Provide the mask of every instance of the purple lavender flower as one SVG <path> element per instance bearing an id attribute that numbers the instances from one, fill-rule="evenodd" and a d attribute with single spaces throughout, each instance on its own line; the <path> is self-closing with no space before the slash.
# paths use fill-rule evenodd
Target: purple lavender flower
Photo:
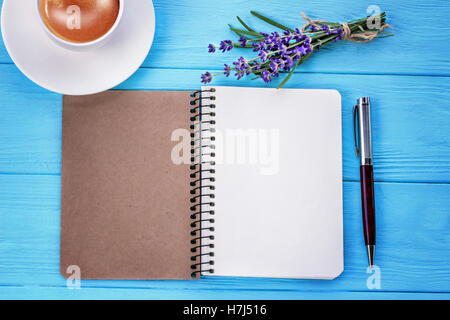
<path id="1" fill-rule="evenodd" d="M 220 43 L 219 50 L 222 50 L 220 51 L 225 52 L 227 47 L 227 43 L 226 45 L 225 41 L 221 41 Z"/>
<path id="2" fill-rule="evenodd" d="M 245 70 L 249 68 L 249 64 L 247 62 L 244 57 L 241 56 L 237 61 L 233 62 L 234 65 L 236 70 Z"/>
<path id="3" fill-rule="evenodd" d="M 294 63 L 293 58 L 292 60 L 291 56 L 287 55 L 288 56 L 285 56 L 284 64 L 284 68 L 285 70 L 283 71 L 289 71 L 286 69 L 289 69 L 293 67 Z"/>
<path id="4" fill-rule="evenodd" d="M 321 28 L 321 30 L 326 31 L 328 35 L 332 33 L 331 32 L 330 29 L 328 25 L 322 25 Z"/>
<path id="5" fill-rule="evenodd" d="M 301 41 L 301 37 L 303 36 L 301 30 L 297 28 L 296 28 L 294 33 L 294 37 L 293 37 L 296 42 Z"/>
<path id="6" fill-rule="evenodd" d="M 244 76 L 245 72 L 245 70 L 241 69 L 243 70 L 237 70 L 237 73 L 236 71 L 235 75 L 237 78 L 237 80 L 239 80 Z"/>
<path id="7" fill-rule="evenodd" d="M 220 45 L 219 50 L 222 50 L 222 52 L 229 51 L 233 48 L 233 45 L 231 40 L 224 40 L 220 42 Z"/>
<path id="8" fill-rule="evenodd" d="M 271 34 L 269 38 L 273 41 L 271 42 L 274 42 L 275 43 L 279 41 L 280 39 L 281 41 L 281 38 L 278 32 L 275 32 L 271 33 Z"/>
<path id="9" fill-rule="evenodd" d="M 294 52 L 299 54 L 300 55 L 304 55 L 306 54 L 306 50 L 304 46 L 302 45 L 300 46 L 298 46 L 294 48 Z"/>
<path id="10" fill-rule="evenodd" d="M 260 70 L 261 66 L 261 65 L 258 61 L 254 61 L 251 66 L 251 69 L 255 71 L 256 71 Z"/>
<path id="11" fill-rule="evenodd" d="M 267 51 L 263 50 L 261 50 L 258 55 L 261 61 L 264 62 L 267 60 L 268 56 L 268 55 Z"/>
<path id="12" fill-rule="evenodd" d="M 224 74 L 227 78 L 230 74 L 231 72 L 231 67 L 226 64 L 224 64 Z"/>
<path id="13" fill-rule="evenodd" d="M 291 54 L 293 54 L 292 57 L 294 60 L 295 62 L 295 58 L 300 55 L 300 50 L 298 46 L 294 47 L 291 51 Z"/>
<path id="14" fill-rule="evenodd" d="M 264 44 L 272 44 L 273 42 L 271 37 L 269 36 L 267 37 L 263 40 Z"/>
<path id="15" fill-rule="evenodd" d="M 279 70 L 280 69 L 284 68 L 285 64 L 285 62 L 282 58 L 278 58 L 277 60 L 276 58 L 276 62 L 278 63 Z"/>
<path id="16" fill-rule="evenodd" d="M 306 55 L 307 54 L 313 53 L 312 52 L 312 48 L 310 44 L 311 43 L 305 43 L 304 46 Z"/>
<path id="17" fill-rule="evenodd" d="M 291 68 L 289 65 L 285 65 L 283 68 L 284 73 L 285 72 L 289 72 Z"/>
<path id="18" fill-rule="evenodd" d="M 232 72 L 238 80 L 248 75 L 253 74 L 267 83 L 280 76 L 281 73 L 290 72 L 310 55 L 331 41 L 337 41 L 342 40 L 345 36 L 342 24 L 334 23 L 323 23 L 309 24 L 308 30 L 304 32 L 298 28 L 294 30 L 289 29 L 270 33 L 255 33 L 255 37 L 250 39 L 246 36 L 247 32 L 240 33 L 239 30 L 231 28 L 238 35 L 239 40 L 234 43 L 230 40 L 223 40 L 216 46 L 210 43 L 207 50 L 211 53 L 218 51 L 224 52 L 229 51 L 235 46 L 238 47 L 250 48 L 254 51 L 252 59 L 248 60 L 241 56 L 230 65 L 224 64 L 222 73 L 228 78 Z M 201 75 L 202 83 L 209 83 L 216 76 L 208 72 Z M 352 22 L 352 26 L 364 27 L 367 21 L 362 19 Z M 260 18 L 265 21 L 271 21 L 263 18 Z M 384 18 L 384 13 L 379 17 Z"/>
<path id="19" fill-rule="evenodd" d="M 336 30 L 338 34 L 338 35 L 334 40 L 334 42 L 338 41 L 343 39 L 344 35 L 343 30 L 344 29 L 340 28 Z"/>
<path id="20" fill-rule="evenodd" d="M 262 42 L 254 43 L 253 46 L 254 47 L 253 51 L 255 52 L 260 51 L 265 49 L 265 44 L 262 40 Z"/>
<path id="21" fill-rule="evenodd" d="M 250 66 L 243 56 L 241 56 L 237 61 L 233 62 L 233 63 L 235 67 L 234 69 L 237 71 L 234 75 L 237 76 L 238 81 L 244 74 L 248 75 L 251 73 Z"/>
<path id="22" fill-rule="evenodd" d="M 281 44 L 278 46 L 281 53 L 282 54 L 286 54 L 287 52 L 287 46 L 285 44 Z"/>
<path id="23" fill-rule="evenodd" d="M 279 65 L 278 64 L 276 61 L 272 60 L 269 65 L 269 66 L 274 74 L 276 71 L 277 73 Z"/>
<path id="24" fill-rule="evenodd" d="M 206 72 L 206 73 L 201 75 L 201 82 L 206 84 L 211 82 L 213 77 L 211 73 L 210 72 Z"/>
<path id="25" fill-rule="evenodd" d="M 245 59 L 242 56 L 238 58 L 239 59 L 234 62 L 233 63 L 234 67 L 235 65 L 236 70 L 239 70 L 241 65 L 242 65 L 242 60 Z"/>
<path id="26" fill-rule="evenodd" d="M 342 32 L 343 31 L 342 28 L 338 28 L 338 29 L 331 30 L 333 31 L 330 33 L 334 34 L 338 34 Z"/>
<path id="27" fill-rule="evenodd" d="M 210 53 L 214 53 L 216 51 L 216 47 L 212 44 L 209 44 L 208 47 L 208 52 Z"/>
<path id="28" fill-rule="evenodd" d="M 293 52 L 292 49 L 289 49 L 287 50 L 280 55 L 281 57 L 282 58 L 286 58 L 284 57 L 288 56 Z"/>
<path id="29" fill-rule="evenodd" d="M 265 69 L 261 72 L 260 77 L 261 77 L 263 81 L 267 83 L 271 81 L 271 76 L 270 72 L 266 69 Z"/>
<path id="30" fill-rule="evenodd" d="M 249 39 L 245 39 L 247 38 L 241 36 L 238 41 L 239 41 L 242 47 L 246 47 L 248 40 Z"/>
<path id="31" fill-rule="evenodd" d="M 289 45 L 290 41 L 294 38 L 292 35 L 288 35 L 284 37 L 281 41 L 282 44 Z"/>

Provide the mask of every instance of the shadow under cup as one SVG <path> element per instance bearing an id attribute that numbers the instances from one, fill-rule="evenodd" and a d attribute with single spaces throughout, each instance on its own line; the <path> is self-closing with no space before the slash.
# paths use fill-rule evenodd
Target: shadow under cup
<path id="1" fill-rule="evenodd" d="M 40 16 L 45 26 L 50 33 L 63 43 L 77 45 L 85 45 L 97 42 L 108 36 L 118 23 L 120 19 L 123 4 L 121 0 L 37 0 Z"/>

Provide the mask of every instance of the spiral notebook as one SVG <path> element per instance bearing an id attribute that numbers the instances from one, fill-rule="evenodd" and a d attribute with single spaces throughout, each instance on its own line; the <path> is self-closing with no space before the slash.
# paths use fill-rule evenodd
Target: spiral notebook
<path id="1" fill-rule="evenodd" d="M 71 276 L 75 265 L 82 279 L 199 279 L 199 275 L 288 278 L 333 279 L 343 271 L 342 170 L 341 98 L 336 90 L 318 90 L 218 87 L 203 87 L 198 91 L 111 91 L 89 96 L 63 96 L 61 204 L 61 273 L 66 278 Z"/>

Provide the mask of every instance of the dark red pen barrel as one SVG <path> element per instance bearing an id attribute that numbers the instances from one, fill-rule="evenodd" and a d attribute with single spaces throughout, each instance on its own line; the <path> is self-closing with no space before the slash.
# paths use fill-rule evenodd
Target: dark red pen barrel
<path id="1" fill-rule="evenodd" d="M 375 245 L 376 232 L 375 231 L 375 207 L 374 194 L 373 171 L 373 165 L 360 165 L 361 187 L 362 210 L 363 218 L 363 224 L 365 244 L 368 245 Z"/>

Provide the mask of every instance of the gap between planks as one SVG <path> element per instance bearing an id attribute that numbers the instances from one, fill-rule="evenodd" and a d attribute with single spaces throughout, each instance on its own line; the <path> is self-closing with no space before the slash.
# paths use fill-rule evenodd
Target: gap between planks
<path id="1" fill-rule="evenodd" d="M 378 294 L 388 293 L 393 294 L 397 293 L 414 294 L 450 294 L 450 292 L 444 291 L 401 291 L 395 290 L 391 291 L 387 290 L 328 290 L 321 289 L 317 290 L 288 289 L 250 288 L 247 289 L 243 288 L 238 289 L 214 288 L 194 288 L 190 289 L 186 288 L 182 291 L 226 291 L 233 292 L 231 291 L 243 292 L 276 292 L 309 293 L 371 293 Z M 169 287 L 166 288 L 162 287 L 155 287 L 111 286 L 82 286 L 82 289 L 105 289 L 128 290 L 148 290 L 157 291 L 178 290 L 180 289 Z M 10 284 L 0 284 L 0 288 L 18 288 L 22 289 L 31 288 L 46 288 L 63 289 L 68 287 L 65 285 L 58 286 L 56 285 L 32 285 Z M 126 280 L 111 280 L 114 281 L 128 281 Z M 200 281 L 205 280 L 207 279 L 200 279 Z M 92 282 L 96 280 L 88 280 Z M 169 282 L 173 280 L 165 280 Z M 188 282 L 192 280 L 184 280 Z M 153 281 L 151 280 L 143 280 L 146 281 Z"/>
<path id="2" fill-rule="evenodd" d="M 450 74 L 439 74 L 415 73 L 366 73 L 344 72 L 338 72 L 316 71 L 318 72 L 296 70 L 298 71 L 294 71 L 295 74 L 325 74 L 336 75 L 371 76 L 385 76 L 408 77 L 428 77 L 445 78 L 449 78 Z M 172 67 L 152 67 L 142 66 L 138 69 L 148 69 L 171 70 L 189 70 L 203 72 L 206 68 Z M 14 63 L 10 62 L 0 62 L 0 65 L 14 65 Z M 210 72 L 221 72 L 223 69 L 210 69 Z"/>
<path id="3" fill-rule="evenodd" d="M 419 184 L 428 185 L 446 185 L 450 184 L 450 182 L 436 181 L 407 181 L 409 180 L 401 181 L 379 180 L 374 180 L 374 183 L 378 183 L 401 184 L 412 184 L 421 185 Z M 34 173 L 20 172 L 0 172 L 0 177 L 1 175 L 10 176 L 61 176 L 61 174 L 59 173 L 38 173 L 32 172 Z M 349 179 L 343 179 L 342 181 L 344 182 L 359 183 L 360 181 L 361 180 Z"/>

